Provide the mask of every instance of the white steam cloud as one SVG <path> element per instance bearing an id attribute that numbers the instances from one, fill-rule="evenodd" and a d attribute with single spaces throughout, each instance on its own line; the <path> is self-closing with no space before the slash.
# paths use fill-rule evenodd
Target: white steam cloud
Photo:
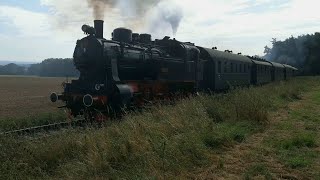
<path id="1" fill-rule="evenodd" d="M 183 17 L 183 12 L 179 5 L 172 1 L 162 1 L 153 9 L 148 13 L 149 17 L 148 21 L 146 21 L 150 23 L 148 25 L 149 29 L 149 32 L 158 34 L 162 32 L 164 32 L 162 28 L 162 27 L 166 27 L 169 24 L 171 27 L 173 35 L 176 35 L 177 32 L 181 21 Z"/>
<path id="2" fill-rule="evenodd" d="M 177 33 L 180 23 L 183 17 L 183 12 L 181 7 L 175 2 L 177 0 L 98 0 L 87 0 L 79 4 L 79 2 L 74 0 L 42 0 L 42 4 L 50 7 L 53 14 L 51 21 L 55 26 L 65 30 L 73 28 L 77 28 L 76 25 L 80 27 L 80 23 L 92 24 L 93 19 L 105 20 L 106 31 L 112 31 L 112 29 L 122 26 L 132 29 L 134 31 L 143 33 L 147 32 L 157 36 L 161 36 L 173 34 L 174 35 Z"/>

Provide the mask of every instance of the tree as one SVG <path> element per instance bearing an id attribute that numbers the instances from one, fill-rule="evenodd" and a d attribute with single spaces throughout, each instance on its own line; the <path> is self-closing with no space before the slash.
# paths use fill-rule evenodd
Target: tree
<path id="1" fill-rule="evenodd" d="M 316 33 L 313 35 L 301 35 L 296 38 L 292 36 L 283 41 L 279 41 L 278 42 L 276 38 L 272 38 L 272 49 L 266 46 L 264 52 L 266 56 L 263 57 L 271 61 L 287 64 L 297 67 L 305 74 L 320 74 L 320 50 L 319 52 L 320 46 L 320 33 Z"/>
<path id="2" fill-rule="evenodd" d="M 1 66 L 0 69 L 0 74 L 3 75 L 24 75 L 26 73 L 26 69 L 24 67 L 16 65 L 17 64 L 11 63 L 4 66 Z"/>
<path id="3" fill-rule="evenodd" d="M 266 54 L 270 54 L 271 52 L 271 48 L 270 48 L 267 46 L 263 47 L 265 48 L 264 53 Z"/>
<path id="4" fill-rule="evenodd" d="M 56 59 L 50 58 L 52 59 L 47 59 L 37 64 L 33 64 L 28 68 L 23 67 L 12 63 L 4 66 L 0 66 L 0 74 L 3 75 L 34 75 L 38 76 L 55 77 L 78 77 L 80 73 L 76 69 L 73 64 L 73 60 L 71 59 Z"/>

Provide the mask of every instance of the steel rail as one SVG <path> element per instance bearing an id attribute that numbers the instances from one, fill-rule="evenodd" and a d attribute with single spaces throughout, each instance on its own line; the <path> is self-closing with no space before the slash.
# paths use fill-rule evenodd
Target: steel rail
<path id="1" fill-rule="evenodd" d="M 85 119 L 78 119 L 78 120 L 62 122 L 50 124 L 45 125 L 37 126 L 26 128 L 9 131 L 1 133 L 0 134 L 1 135 L 11 135 L 15 134 L 20 135 L 36 133 L 38 132 L 45 131 L 57 130 L 68 127 L 73 127 L 78 126 L 82 124 L 87 122 L 87 120 Z"/>

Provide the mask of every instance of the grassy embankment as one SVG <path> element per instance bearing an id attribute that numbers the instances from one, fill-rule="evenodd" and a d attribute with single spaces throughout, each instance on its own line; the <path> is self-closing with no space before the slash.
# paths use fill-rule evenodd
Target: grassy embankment
<path id="1" fill-rule="evenodd" d="M 142 113 L 129 114 L 120 122 L 113 122 L 107 127 L 99 129 L 77 130 L 68 130 L 52 134 L 47 137 L 36 138 L 14 137 L 0 137 L 0 179 L 15 178 L 21 179 L 28 178 L 67 178 L 80 179 L 114 177 L 131 179 L 144 178 L 183 178 L 196 176 L 201 178 L 212 177 L 240 177 L 249 178 L 257 176 L 263 176 L 267 178 L 282 177 L 283 174 L 273 167 L 273 161 L 264 161 L 268 158 L 273 159 L 284 170 L 294 177 L 302 177 L 303 173 L 308 177 L 316 177 L 320 169 L 318 164 L 319 158 L 319 116 L 315 115 L 314 111 L 320 112 L 315 106 L 320 107 L 320 93 L 314 90 L 319 88 L 320 78 L 304 77 L 289 81 L 270 84 L 262 87 L 231 91 L 227 94 L 219 94 L 210 96 L 204 95 L 179 102 L 174 106 L 155 107 Z M 242 155 L 236 155 L 236 162 L 231 162 L 235 150 L 241 152 L 243 148 L 250 145 L 252 139 L 261 137 L 262 140 L 257 142 Z M 290 104 L 297 102 L 305 100 L 303 108 L 290 110 Z M 275 117 L 275 114 L 290 111 L 288 116 Z M 238 168 L 239 162 L 244 164 Z M 302 122 L 296 127 L 297 121 Z M 310 95 L 305 99 L 305 94 Z"/>

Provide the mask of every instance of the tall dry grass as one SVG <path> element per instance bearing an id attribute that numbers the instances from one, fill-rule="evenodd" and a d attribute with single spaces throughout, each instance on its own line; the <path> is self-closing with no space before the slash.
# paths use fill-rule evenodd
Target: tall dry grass
<path id="1" fill-rule="evenodd" d="M 263 130 L 268 124 L 269 116 L 269 111 L 284 106 L 290 101 L 300 98 L 302 93 L 319 82 L 319 78 L 299 78 L 288 82 L 274 83 L 261 87 L 238 89 L 232 90 L 225 94 L 202 95 L 188 99 L 182 100 L 171 106 L 163 106 L 159 105 L 143 112 L 134 112 L 125 116 L 123 120 L 118 122 L 111 122 L 105 127 L 98 129 L 93 128 L 84 130 L 74 129 L 48 135 L 48 137 L 35 138 L 13 137 L 0 137 L 0 158 L 2 162 L 0 166 L 0 179 L 16 178 L 21 179 L 28 178 L 32 179 L 37 178 L 99 179 L 110 178 L 140 179 L 149 178 L 187 178 L 193 171 L 211 164 L 212 155 L 243 141 L 253 133 Z"/>

